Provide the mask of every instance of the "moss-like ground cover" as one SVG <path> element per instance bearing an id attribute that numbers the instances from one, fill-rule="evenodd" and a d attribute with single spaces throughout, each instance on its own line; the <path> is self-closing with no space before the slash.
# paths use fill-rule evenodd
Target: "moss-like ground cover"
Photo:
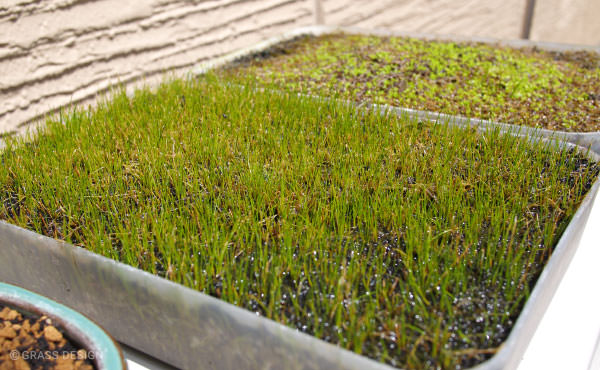
<path id="1" fill-rule="evenodd" d="M 266 83 L 299 91 L 309 91 L 316 94 L 335 95 L 360 102 L 365 101 L 491 120 L 508 123 L 568 131 L 600 131 L 600 55 L 589 52 L 570 52 L 562 53 L 537 50 L 515 49 L 490 45 L 431 41 L 405 38 L 335 34 L 318 37 L 305 37 L 272 50 L 274 56 L 269 59 L 268 52 L 237 69 L 239 73 L 256 75 Z"/>
<path id="2" fill-rule="evenodd" d="M 165 277 L 369 357 L 405 368 L 470 366 L 491 356 L 503 342 L 551 251 L 600 169 L 577 153 L 495 132 L 484 133 L 361 111 L 340 104 L 256 89 L 251 82 L 243 88 L 208 76 L 197 81 L 176 81 L 162 85 L 156 92 L 138 91 L 132 99 L 122 92 L 92 111 L 79 111 L 48 122 L 42 134 L 28 142 L 10 138 L 0 160 L 0 218 Z"/>

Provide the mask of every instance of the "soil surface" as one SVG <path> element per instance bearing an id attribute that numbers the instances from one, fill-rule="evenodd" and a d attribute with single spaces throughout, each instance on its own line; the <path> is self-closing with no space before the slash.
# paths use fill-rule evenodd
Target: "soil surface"
<path id="1" fill-rule="evenodd" d="M 274 46 L 270 49 L 243 58 L 233 64 L 233 71 L 242 75 L 255 75 L 263 82 L 277 87 L 326 96 L 335 96 L 360 102 L 370 102 L 457 115 L 562 131 L 585 132 L 600 131 L 600 56 L 596 53 L 584 51 L 572 52 L 553 52 L 530 48 L 519 49 L 485 44 L 430 41 L 405 38 L 335 34 L 317 37 L 305 36 Z"/>
<path id="2" fill-rule="evenodd" d="M 84 350 L 64 336 L 62 331 L 54 325 L 51 319 L 46 316 L 37 317 L 19 312 L 6 306 L 0 304 L 0 370 L 29 370 L 42 369 L 67 370 L 71 369 L 82 370 L 90 370 L 95 369 L 90 360 L 91 356 Z"/>

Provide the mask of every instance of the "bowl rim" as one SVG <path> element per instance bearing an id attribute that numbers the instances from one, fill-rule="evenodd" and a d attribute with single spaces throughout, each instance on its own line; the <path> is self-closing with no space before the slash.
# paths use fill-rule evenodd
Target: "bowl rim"
<path id="1" fill-rule="evenodd" d="M 125 364 L 122 352 L 114 339 L 97 324 L 80 313 L 70 308 L 43 296 L 11 284 L 0 282 L 0 303 L 17 310 L 51 318 L 67 335 L 71 339 L 84 348 L 89 353 L 93 353 L 93 358 L 90 358 L 98 370 L 106 369 L 123 370 L 127 368 Z"/>

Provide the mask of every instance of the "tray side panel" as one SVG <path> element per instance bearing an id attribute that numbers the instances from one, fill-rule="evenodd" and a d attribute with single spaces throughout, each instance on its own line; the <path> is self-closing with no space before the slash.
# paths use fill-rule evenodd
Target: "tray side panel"
<path id="1" fill-rule="evenodd" d="M 142 271 L 59 241 L 54 240 L 0 221 L 0 280 L 38 293 L 79 311 L 102 326 L 117 340 L 179 368 L 197 368 L 200 363 L 210 368 L 229 369 L 252 369 L 275 368 L 298 369 L 391 369 L 386 366 L 293 330 L 242 309 Z"/>

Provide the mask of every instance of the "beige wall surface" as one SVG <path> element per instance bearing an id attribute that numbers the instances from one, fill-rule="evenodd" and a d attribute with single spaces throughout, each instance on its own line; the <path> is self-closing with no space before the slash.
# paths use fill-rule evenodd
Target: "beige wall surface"
<path id="1" fill-rule="evenodd" d="M 600 0 L 538 0 L 535 7 L 531 35 L 532 40 L 594 45 L 600 45 Z"/>
<path id="2" fill-rule="evenodd" d="M 1 0 L 0 5 L 0 131 L 16 130 L 20 123 L 61 105 L 90 98 L 114 82 L 128 82 L 140 77 L 156 75 L 166 70 L 184 71 L 200 61 L 221 55 L 293 28 L 313 23 L 312 2 L 305 0 L 264 0 L 252 1 L 230 0 L 208 1 L 146 0 L 98 0 L 94 1 L 76 0 L 47 0 L 43 1 Z"/>
<path id="3" fill-rule="evenodd" d="M 351 26 L 431 33 L 516 39 L 521 36 L 526 0 L 201 0 L 0 0 L 0 132 L 17 130 L 20 124 L 57 107 L 73 102 L 90 100 L 113 83 L 139 80 L 141 76 L 155 78 L 168 70 L 182 72 L 190 69 L 194 64 L 252 44 L 294 28 L 313 24 L 319 20 L 328 25 Z M 600 13 L 600 0 L 536 0 L 531 37 L 537 40 L 600 44 L 600 22 L 595 20 Z"/>
<path id="4" fill-rule="evenodd" d="M 524 0 L 323 0 L 324 20 L 327 25 L 353 26 L 368 28 L 380 28 L 398 31 L 409 31 L 438 34 L 491 37 L 507 39 L 519 38 L 521 34 L 522 24 L 526 4 Z"/>

